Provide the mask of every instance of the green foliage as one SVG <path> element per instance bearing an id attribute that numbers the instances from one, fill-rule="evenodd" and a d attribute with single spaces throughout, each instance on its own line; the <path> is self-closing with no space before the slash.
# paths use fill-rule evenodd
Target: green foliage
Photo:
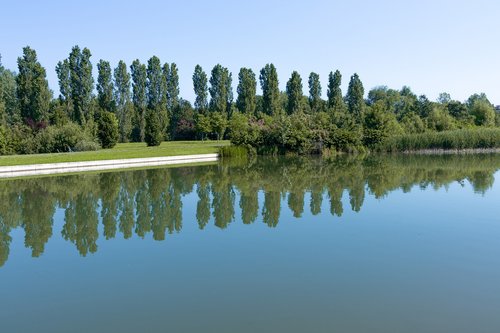
<path id="1" fill-rule="evenodd" d="M 341 84 L 342 76 L 339 70 L 336 70 L 335 73 L 330 72 L 329 76 L 327 93 L 328 99 L 327 104 L 328 108 L 334 112 L 339 111 L 344 111 L 344 103 L 341 88 Z"/>
<path id="2" fill-rule="evenodd" d="M 434 109 L 433 105 L 425 95 L 422 95 L 418 97 L 416 104 L 416 112 L 421 118 L 425 118 L 428 117 L 433 110 Z"/>
<path id="3" fill-rule="evenodd" d="M 148 60 L 147 73 L 147 89 L 148 109 L 157 113 L 156 118 L 157 118 L 161 137 L 166 139 L 169 122 L 168 111 L 166 108 L 167 91 L 166 80 L 159 57 L 153 56 Z M 146 143 L 157 141 L 150 136 L 150 140 L 145 138 Z M 146 121 L 145 127 L 148 128 L 147 119 Z M 156 134 L 152 135 L 156 137 Z"/>
<path id="4" fill-rule="evenodd" d="M 363 133 L 360 125 L 350 113 L 346 112 L 336 112 L 332 118 L 333 125 L 329 137 L 329 145 L 334 149 L 338 151 L 349 152 L 356 152 L 361 150 Z"/>
<path id="5" fill-rule="evenodd" d="M 134 141 L 138 141 L 143 142 L 145 139 L 145 118 L 147 107 L 147 73 L 146 66 L 137 59 L 135 59 L 130 67 L 131 70 L 133 98 L 134 110 L 134 117 L 133 134 L 132 134 Z"/>
<path id="6" fill-rule="evenodd" d="M 353 116 L 359 123 L 362 119 L 363 113 L 365 107 L 365 103 L 363 98 L 364 94 L 364 88 L 359 77 L 355 72 L 351 77 L 349 84 L 346 98 L 348 111 Z"/>
<path id="7" fill-rule="evenodd" d="M 73 110 L 71 94 L 71 87 L 70 66 L 68 58 L 63 60 L 64 61 L 59 61 L 56 67 L 56 71 L 58 79 L 60 95 L 59 94 L 59 99 L 62 105 L 64 105 L 64 111 L 69 118 L 72 118 Z"/>
<path id="8" fill-rule="evenodd" d="M 377 102 L 366 111 L 364 119 L 364 126 L 363 141 L 364 145 L 370 148 L 376 147 L 377 145 L 382 144 L 389 138 L 396 135 L 401 135 L 403 131 L 394 114 L 384 110 L 384 106 L 381 102 Z"/>
<path id="9" fill-rule="evenodd" d="M 279 84 L 277 70 L 273 64 L 267 64 L 260 72 L 260 76 L 259 76 L 261 88 L 263 92 L 263 99 L 262 110 L 264 114 L 271 115 L 277 115 L 281 113 Z"/>
<path id="10" fill-rule="evenodd" d="M 494 128 L 478 128 L 468 130 L 464 129 L 458 130 L 438 132 L 427 132 L 419 134 L 408 134 L 400 136 L 395 136 L 388 139 L 380 148 L 382 151 L 414 151 L 430 149 L 443 149 L 448 150 L 452 149 L 456 150 L 467 149 L 479 149 L 500 148 L 500 129 Z"/>
<path id="11" fill-rule="evenodd" d="M 232 101 L 232 93 L 231 86 L 232 78 L 231 74 L 227 68 L 223 67 L 218 63 L 212 70 L 210 80 L 210 85 L 209 92 L 211 97 L 209 107 L 209 111 L 225 114 L 227 118 L 230 114 L 230 109 Z"/>
<path id="12" fill-rule="evenodd" d="M 288 99 L 286 110 L 289 115 L 299 112 L 303 112 L 303 104 L 302 106 L 303 98 L 303 91 L 302 80 L 298 72 L 293 71 L 291 77 L 287 83 L 286 88 L 286 92 Z"/>
<path id="13" fill-rule="evenodd" d="M 208 95 L 207 76 L 200 65 L 196 65 L 194 73 L 192 78 L 193 82 L 194 90 L 196 97 L 194 105 L 198 112 L 205 112 L 208 108 Z"/>
<path id="14" fill-rule="evenodd" d="M 157 110 L 162 107 L 162 103 L 166 98 L 166 79 L 162 70 L 161 63 L 159 57 L 153 56 L 148 60 L 147 73 L 147 92 L 148 108 Z"/>
<path id="15" fill-rule="evenodd" d="M 113 112 L 115 108 L 115 102 L 113 96 L 113 92 L 114 88 L 112 78 L 112 73 L 110 63 L 101 59 L 97 64 L 98 72 L 97 84 L 97 88 L 98 96 L 97 94 L 98 103 L 100 108 L 109 112 Z"/>
<path id="16" fill-rule="evenodd" d="M 23 48 L 23 57 L 19 57 L 17 61 L 19 73 L 16 78 L 17 86 L 17 96 L 21 113 L 21 117 L 26 120 L 31 120 L 35 122 L 47 121 L 50 101 L 52 97 L 49 89 L 45 70 L 38 61 L 36 51 L 27 46 Z"/>
<path id="17" fill-rule="evenodd" d="M 130 94 L 130 75 L 127 70 L 126 62 L 120 61 L 114 71 L 114 79 L 115 83 L 114 98 L 116 105 L 116 114 L 119 125 L 119 138 L 120 142 L 128 142 L 132 131 L 132 121 L 134 110 Z"/>
<path id="18" fill-rule="evenodd" d="M 423 120 L 421 119 L 419 115 L 413 112 L 412 112 L 405 114 L 401 120 L 400 123 L 404 131 L 409 134 L 422 133 L 426 130 L 425 124 Z"/>
<path id="19" fill-rule="evenodd" d="M 11 139 L 9 134 L 10 134 L 6 127 L 4 125 L 0 125 L 0 155 L 6 155 L 11 153 L 10 142 Z"/>
<path id="20" fill-rule="evenodd" d="M 41 153 L 66 152 L 89 150 L 95 150 L 99 147 L 92 138 L 81 129 L 81 127 L 73 123 L 69 123 L 59 127 L 55 126 L 51 126 L 44 130 L 39 132 L 34 139 L 38 148 L 36 152 Z"/>
<path id="21" fill-rule="evenodd" d="M 195 120 L 196 121 L 195 125 L 196 129 L 197 132 L 201 134 L 203 140 L 204 139 L 212 132 L 212 127 L 209 115 L 205 115 L 201 113 L 198 113 Z"/>
<path id="22" fill-rule="evenodd" d="M 485 126 L 490 127 L 495 125 L 495 111 L 492 105 L 488 102 L 479 98 L 478 100 L 473 101 L 470 107 L 470 114 L 474 117 L 474 121 L 477 126 Z"/>
<path id="23" fill-rule="evenodd" d="M 171 113 L 177 108 L 179 101 L 179 82 L 178 69 L 176 64 L 172 63 L 166 75 L 167 95 L 167 108 Z"/>
<path id="24" fill-rule="evenodd" d="M 311 128 L 310 116 L 302 113 L 296 113 L 290 116 L 290 124 L 289 131 L 285 145 L 288 151 L 296 152 L 300 154 L 306 154 L 311 152 L 313 147 L 314 142 L 312 140 L 313 134 Z"/>
<path id="25" fill-rule="evenodd" d="M 258 126 L 254 126 L 254 121 L 248 115 L 239 112 L 235 112 L 229 122 L 229 137 L 232 143 L 238 146 L 242 145 L 249 146 L 254 146 L 258 145 L 261 133 L 260 132 Z"/>
<path id="26" fill-rule="evenodd" d="M 232 159 L 231 161 L 233 164 L 234 158 L 247 160 L 248 154 L 249 156 L 249 151 L 247 147 L 240 145 L 233 145 L 229 146 L 224 146 L 220 148 L 219 152 L 220 156 L 225 157 L 231 157 Z"/>
<path id="27" fill-rule="evenodd" d="M 92 65 L 90 61 L 91 53 L 89 49 L 85 48 L 80 50 L 79 46 L 74 46 L 69 56 L 70 86 L 73 109 L 72 120 L 83 126 L 87 121 L 93 118 L 91 106 L 92 102 L 92 95 L 94 87 L 94 80 L 92 76 Z"/>
<path id="28" fill-rule="evenodd" d="M 257 85 L 255 73 L 251 69 L 247 68 L 241 68 L 238 76 L 239 82 L 237 88 L 238 98 L 237 96 L 236 105 L 240 112 L 249 115 L 254 115 L 256 108 L 256 85 Z"/>
<path id="29" fill-rule="evenodd" d="M 171 138 L 174 140 L 192 140 L 196 138 L 195 117 L 195 112 L 190 103 L 184 99 L 180 99 L 178 105 L 174 111 L 171 122 Z"/>
<path id="30" fill-rule="evenodd" d="M 312 72 L 311 72 L 309 76 L 308 84 L 309 88 L 309 104 L 311 108 L 312 112 L 320 112 L 323 106 L 323 102 L 321 98 L 321 94 L 322 90 L 320 80 L 319 74 Z"/>
<path id="31" fill-rule="evenodd" d="M 101 144 L 101 148 L 113 148 L 118 141 L 120 133 L 119 132 L 119 126 L 118 121 L 114 113 L 105 111 L 100 112 L 97 120 L 98 134 L 98 138 Z"/>
<path id="32" fill-rule="evenodd" d="M 218 140 L 220 140 L 224 138 L 224 134 L 228 125 L 228 121 L 226 115 L 220 112 L 215 111 L 210 113 L 210 122 L 212 131 L 216 134 L 217 141 Z"/>
<path id="33" fill-rule="evenodd" d="M 146 144 L 149 146 L 157 146 L 161 144 L 162 138 L 162 133 L 160 121 L 158 113 L 153 110 L 149 110 L 146 114 L 145 140 Z"/>
<path id="34" fill-rule="evenodd" d="M 439 107 L 435 107 L 431 112 L 426 119 L 427 124 L 427 128 L 431 130 L 440 132 L 441 131 L 447 131 L 455 129 L 456 125 L 454 120 L 446 111 Z"/>

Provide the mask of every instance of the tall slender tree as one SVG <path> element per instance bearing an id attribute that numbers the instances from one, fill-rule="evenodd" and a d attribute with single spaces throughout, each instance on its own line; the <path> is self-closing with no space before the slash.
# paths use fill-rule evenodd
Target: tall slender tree
<path id="1" fill-rule="evenodd" d="M 135 112 L 134 131 L 134 136 L 137 141 L 143 142 L 145 138 L 145 119 L 148 102 L 147 97 L 147 74 L 146 65 L 139 63 L 141 62 L 137 59 L 133 61 L 132 66 L 130 66 L 133 84 L 133 100 Z"/>
<path id="2" fill-rule="evenodd" d="M 290 78 L 287 83 L 286 89 L 287 97 L 288 95 L 287 113 L 290 114 L 303 111 L 303 104 L 302 106 L 303 98 L 303 90 L 302 79 L 297 71 L 293 71 Z"/>
<path id="3" fill-rule="evenodd" d="M 255 113 L 256 105 L 256 85 L 257 85 L 255 73 L 251 69 L 247 68 L 241 68 L 238 75 L 239 82 L 237 88 L 237 92 L 238 96 L 236 101 L 236 105 L 239 111 L 248 115 L 252 115 Z"/>
<path id="4" fill-rule="evenodd" d="M 364 96 L 364 89 L 361 81 L 356 73 L 351 76 L 351 77 L 346 98 L 347 100 L 347 104 L 349 113 L 354 116 L 357 121 L 361 121 L 362 119 L 365 104 L 363 96 Z"/>
<path id="5" fill-rule="evenodd" d="M 172 113 L 177 107 L 179 103 L 179 78 L 177 65 L 174 63 L 172 63 L 166 77 L 167 85 L 167 107 Z"/>
<path id="6" fill-rule="evenodd" d="M 328 99 L 328 108 L 335 111 L 343 110 L 344 103 L 341 88 L 341 84 L 342 76 L 339 70 L 336 70 L 335 73 L 330 72 L 329 76 L 327 93 Z"/>
<path id="7" fill-rule="evenodd" d="M 6 125 L 7 121 L 6 107 L 4 98 L 3 75 L 5 69 L 4 68 L 1 61 L 1 53 L 0 55 L 0 126 L 5 125 Z"/>
<path id="8" fill-rule="evenodd" d="M 110 63 L 101 59 L 97 65 L 98 70 L 97 87 L 97 98 L 100 108 L 104 110 L 109 112 L 113 112 L 115 107 L 115 102 L 113 98 L 113 90 L 114 90 L 112 78 L 112 72 L 111 68 Z"/>
<path id="9" fill-rule="evenodd" d="M 115 83 L 114 98 L 116 105 L 116 111 L 119 125 L 120 139 L 121 142 L 128 142 L 132 129 L 132 105 L 130 99 L 130 75 L 127 70 L 125 62 L 120 60 L 114 71 L 114 81 Z"/>
<path id="10" fill-rule="evenodd" d="M 164 138 L 166 136 L 169 123 L 168 115 L 166 107 L 166 98 L 167 94 L 166 89 L 166 81 L 159 57 L 153 56 L 148 60 L 147 75 L 147 84 L 148 108 L 157 113 L 158 117 L 159 127 Z M 156 121 L 155 117 L 149 117 L 146 119 L 154 120 Z"/>
<path id="11" fill-rule="evenodd" d="M 316 72 L 311 72 L 309 76 L 308 84 L 309 86 L 309 102 L 311 109 L 313 112 L 317 112 L 321 110 L 322 103 L 321 96 L 322 88 L 321 86 L 319 74 L 315 73 Z"/>
<path id="12" fill-rule="evenodd" d="M 260 78 L 260 83 L 263 93 L 263 110 L 265 114 L 271 115 L 275 115 L 279 114 L 281 110 L 280 101 L 279 81 L 278 80 L 277 70 L 273 64 L 266 64 L 266 66 L 261 70 L 259 80 Z"/>
<path id="13" fill-rule="evenodd" d="M 74 110 L 72 119 L 82 125 L 92 118 L 91 105 L 93 96 L 94 80 L 92 74 L 92 65 L 90 60 L 91 54 L 90 50 L 87 47 L 82 50 L 78 46 L 74 46 L 69 57 L 70 79 L 70 83 L 71 97 Z"/>
<path id="14" fill-rule="evenodd" d="M 194 105 L 196 110 L 201 113 L 204 113 L 208 108 L 208 93 L 207 76 L 200 65 L 196 65 L 194 73 L 192 78 L 193 80 L 193 84 L 194 90 L 196 97 Z"/>
<path id="15" fill-rule="evenodd" d="M 52 96 L 46 78 L 46 72 L 37 59 L 36 51 L 27 46 L 23 48 L 23 56 L 17 59 L 19 72 L 16 78 L 17 86 L 17 96 L 19 103 L 22 118 L 26 120 L 31 120 L 36 122 L 48 120 L 49 105 Z"/>
<path id="16" fill-rule="evenodd" d="M 58 79 L 60 95 L 59 94 L 59 99 L 62 105 L 64 105 L 64 110 L 69 117 L 72 118 L 72 107 L 71 92 L 70 69 L 69 63 L 68 59 L 64 59 L 63 61 L 59 61 L 56 67 L 56 71 Z"/>
<path id="17" fill-rule="evenodd" d="M 229 116 L 229 108 L 232 101 L 231 80 L 231 75 L 228 69 L 218 64 L 212 69 L 210 80 L 210 86 L 209 91 L 211 98 L 209 108 L 211 112 L 219 112 L 227 117 Z"/>

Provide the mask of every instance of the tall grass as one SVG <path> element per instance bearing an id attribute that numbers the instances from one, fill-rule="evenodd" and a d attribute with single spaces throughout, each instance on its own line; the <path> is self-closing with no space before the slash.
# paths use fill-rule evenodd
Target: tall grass
<path id="1" fill-rule="evenodd" d="M 379 146 L 377 150 L 388 152 L 400 152 L 426 150 L 453 150 L 476 149 L 487 149 L 500 148 L 500 128 L 479 128 L 475 129 L 466 129 L 438 132 L 429 132 L 418 134 L 409 134 L 388 138 L 384 143 Z"/>

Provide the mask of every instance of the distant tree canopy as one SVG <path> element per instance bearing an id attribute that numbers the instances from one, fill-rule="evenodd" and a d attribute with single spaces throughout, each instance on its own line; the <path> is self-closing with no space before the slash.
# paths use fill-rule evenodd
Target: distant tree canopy
<path id="1" fill-rule="evenodd" d="M 85 150 L 113 146 L 115 142 L 146 142 L 150 145 L 159 145 L 162 140 L 231 139 L 234 143 L 248 146 L 260 153 L 277 153 L 289 151 L 301 153 L 315 153 L 327 150 L 352 151 L 378 149 L 393 138 L 408 135 L 427 135 L 426 140 L 432 137 L 432 133 L 454 131 L 456 138 L 466 131 L 500 127 L 500 114 L 484 93 L 473 94 L 464 102 L 454 100 L 450 94 L 443 91 L 434 102 L 424 95 L 417 96 L 407 85 L 398 90 L 382 86 L 375 87 L 366 93 L 359 74 L 353 74 L 348 81 L 346 95 L 342 94 L 342 75 L 338 69 L 328 74 L 325 100 L 319 73 L 309 72 L 306 88 L 299 72 L 293 71 L 286 83 L 284 91 L 280 91 L 278 73 L 274 64 L 268 63 L 257 72 L 250 68 L 242 67 L 235 82 L 236 98 L 233 94 L 233 76 L 230 70 L 220 64 L 215 65 L 208 75 L 199 64 L 195 66 L 192 79 L 195 98 L 193 105 L 181 97 L 179 69 L 175 63 L 164 63 L 155 55 L 143 63 L 136 58 L 129 67 L 122 59 L 115 65 L 102 59 L 96 63 L 97 77 L 94 81 L 90 49 L 76 45 L 71 50 L 68 57 L 58 62 L 55 68 L 59 86 L 59 95 L 54 100 L 46 78 L 46 70 L 38 60 L 36 51 L 27 46 L 18 60 L 17 73 L 4 68 L 0 62 L 0 154 Z M 484 142 L 496 146 L 496 139 L 491 137 Z M 473 145 L 472 138 L 467 143 Z"/>

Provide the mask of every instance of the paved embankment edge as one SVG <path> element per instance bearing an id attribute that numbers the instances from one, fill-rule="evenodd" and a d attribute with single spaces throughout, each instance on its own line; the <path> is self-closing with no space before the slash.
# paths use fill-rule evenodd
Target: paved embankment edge
<path id="1" fill-rule="evenodd" d="M 162 157 L 140 158 L 105 160 L 58 163 L 36 164 L 27 165 L 7 166 L 0 167 L 0 178 L 7 178 L 27 176 L 44 175 L 79 172 L 120 169 L 179 164 L 197 163 L 204 162 L 210 162 L 217 161 L 219 156 L 216 152 L 212 154 L 205 154 L 185 155 Z"/>

